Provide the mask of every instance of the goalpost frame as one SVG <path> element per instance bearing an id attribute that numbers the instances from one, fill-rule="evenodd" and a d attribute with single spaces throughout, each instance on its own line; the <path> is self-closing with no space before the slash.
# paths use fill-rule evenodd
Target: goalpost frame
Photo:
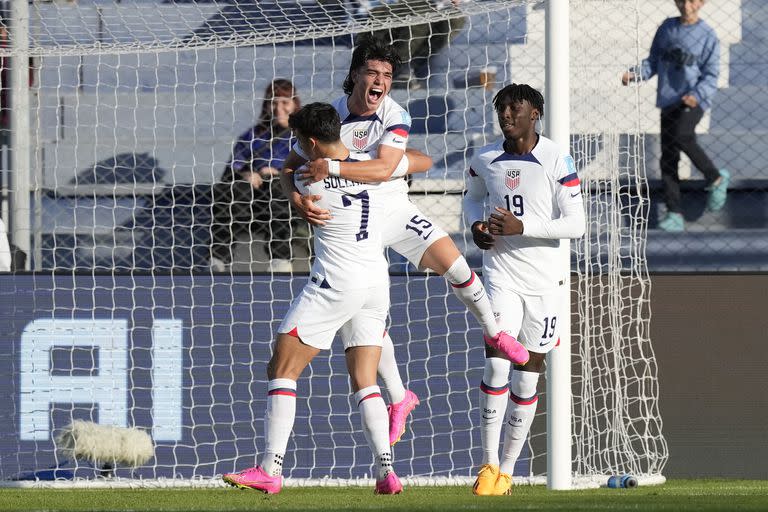
<path id="1" fill-rule="evenodd" d="M 560 344 L 549 353 L 546 372 L 547 416 L 547 487 L 553 490 L 566 490 L 572 488 L 571 445 L 571 356 L 570 275 L 569 270 L 564 287 L 564 304 L 562 317 L 560 321 Z M 545 119 L 548 136 L 561 147 L 570 148 L 569 20 L 569 0 L 547 0 L 545 4 L 545 77 Z M 570 270 L 570 240 L 562 240 L 563 264 Z"/>
<path id="2" fill-rule="evenodd" d="M 31 188 L 30 155 L 30 102 L 28 57 L 29 53 L 29 5 L 27 0 L 12 0 L 10 4 L 11 30 L 11 44 L 14 54 L 11 58 L 11 117 L 10 136 L 12 196 L 11 219 L 11 239 L 18 249 L 26 253 L 25 270 L 30 270 L 32 257 L 31 245 L 30 192 Z"/>
<path id="3" fill-rule="evenodd" d="M 570 272 L 565 272 L 566 280 L 563 286 L 563 302 L 558 323 L 560 342 L 558 347 L 550 352 L 547 359 L 546 380 L 546 399 L 547 431 L 546 476 L 541 473 L 539 462 L 541 458 L 536 460 L 538 475 L 530 475 L 526 477 L 515 477 L 517 483 L 528 483 L 543 484 L 545 479 L 549 489 L 556 490 L 563 490 L 581 488 L 584 474 L 589 478 L 588 486 L 596 486 L 603 484 L 606 480 L 606 475 L 615 474 L 615 469 L 621 469 L 625 468 L 643 479 L 643 466 L 630 460 L 631 464 L 623 462 L 623 458 L 617 462 L 612 459 L 611 461 L 600 460 L 598 464 L 593 464 L 591 459 L 585 464 L 581 461 L 588 456 L 597 459 L 600 455 L 594 448 L 594 443 L 586 449 L 582 448 L 582 443 L 588 443 L 592 440 L 589 435 L 584 434 L 585 430 L 582 426 L 582 417 L 589 417 L 589 414 L 583 414 L 583 405 L 579 400 L 581 396 L 578 387 L 587 377 L 580 375 L 578 370 L 581 366 L 599 370 L 601 366 L 599 361 L 589 360 L 590 353 L 585 356 L 582 352 L 585 347 L 590 347 L 593 341 L 588 333 L 581 331 L 576 327 L 576 339 L 581 340 L 578 345 L 571 342 L 572 332 L 571 317 L 571 279 Z M 12 194 L 12 205 L 10 209 L 12 213 L 11 226 L 14 243 L 22 250 L 27 253 L 27 269 L 37 267 L 38 271 L 44 268 L 41 264 L 43 260 L 42 255 L 47 257 L 48 253 L 41 253 L 40 232 L 41 220 L 30 218 L 33 208 L 37 214 L 41 208 L 39 197 L 31 196 L 33 191 L 39 196 L 42 184 L 42 169 L 37 169 L 42 165 L 39 153 L 37 160 L 32 150 L 36 149 L 40 143 L 40 134 L 37 141 L 33 137 L 21 137 L 15 135 L 29 133 L 35 131 L 35 125 L 40 130 L 40 120 L 35 120 L 33 116 L 37 113 L 38 118 L 45 120 L 39 115 L 42 111 L 38 97 L 44 93 L 59 94 L 59 89 L 63 90 L 62 94 L 66 94 L 68 83 L 60 78 L 47 86 L 47 92 L 41 85 L 37 93 L 29 89 L 28 65 L 27 63 L 29 55 L 40 56 L 41 61 L 49 54 L 38 47 L 37 24 L 39 20 L 40 12 L 35 10 L 34 4 L 29 3 L 25 0 L 10 0 L 12 25 L 12 59 L 13 103 L 12 130 L 14 135 L 11 142 L 11 149 L 13 153 L 11 164 Z M 571 108 L 570 95 L 570 75 L 572 67 L 574 75 L 574 84 L 582 82 L 582 51 L 574 52 L 572 64 L 569 49 L 571 41 L 570 19 L 573 15 L 574 23 L 573 33 L 574 43 L 578 45 L 581 36 L 577 33 L 580 26 L 581 12 L 579 2 L 568 2 L 564 0 L 546 0 L 542 2 L 545 8 L 543 13 L 522 3 L 518 5 L 516 0 L 509 0 L 513 7 L 526 6 L 535 17 L 536 23 L 530 23 L 532 27 L 536 27 L 534 34 L 535 44 L 529 48 L 521 48 L 516 64 L 520 66 L 516 71 L 514 81 L 535 84 L 542 89 L 541 78 L 545 78 L 543 90 L 546 103 L 545 114 L 544 133 L 566 151 L 569 147 L 572 155 L 581 155 L 583 160 L 590 162 L 597 150 L 591 146 L 584 148 L 581 141 L 586 130 L 579 127 L 579 122 L 576 118 L 583 121 L 583 116 L 575 114 L 573 131 L 574 135 L 572 147 L 570 128 L 570 112 Z M 98 47 L 90 48 L 77 48 L 70 50 L 50 50 L 51 55 L 76 56 L 89 51 L 98 56 L 98 63 L 93 65 L 96 70 L 113 67 L 123 53 L 131 53 L 128 49 L 116 46 L 114 50 Z M 422 476 L 417 472 L 406 481 L 415 485 L 470 485 L 475 477 L 456 474 L 463 472 L 466 468 L 458 466 L 461 470 L 446 477 L 440 476 Z M 633 440 L 626 441 L 622 438 L 621 442 L 626 444 L 618 448 L 612 444 L 606 447 L 601 446 L 600 449 L 614 450 L 629 457 L 639 458 L 657 456 L 657 460 L 662 461 L 652 468 L 662 466 L 666 455 L 665 450 L 662 446 L 656 451 L 643 449 L 634 452 L 632 443 L 640 443 Z M 86 132 L 95 133 L 98 127 L 89 117 L 84 116 L 79 121 L 77 116 L 83 112 L 92 113 L 98 117 L 99 111 L 95 103 L 84 102 L 83 106 L 73 110 L 73 118 L 77 127 L 83 126 L 87 128 Z M 338 483 L 326 483 L 326 479 L 291 479 L 297 485 L 371 485 L 370 480 L 355 478 L 344 479 L 335 477 L 330 481 Z M 90 164 L 90 160 L 77 159 L 75 149 L 71 147 L 66 147 L 62 144 L 57 152 L 56 160 L 51 164 L 56 170 L 63 166 L 72 166 L 67 151 L 73 154 L 74 163 L 83 163 Z M 567 269 L 571 270 L 571 246 L 579 251 L 580 243 L 563 240 L 561 245 L 562 253 L 562 264 L 567 265 Z M 43 280 L 34 282 L 35 293 L 39 293 L 47 298 L 49 290 L 52 298 L 58 293 L 55 282 L 49 285 Z M 584 305 L 594 311 L 601 311 L 600 304 L 592 302 L 591 297 L 576 299 L 573 308 L 574 312 L 580 311 Z M 168 53 L 177 53 L 189 51 L 196 52 L 190 60 L 196 65 L 207 63 L 206 57 L 197 57 L 197 48 L 193 46 L 182 50 L 172 50 L 168 49 Z M 455 111 L 466 114 L 472 108 L 469 104 L 469 100 L 477 101 L 477 96 L 466 95 L 466 103 L 459 103 Z M 449 67 L 449 69 L 438 72 L 444 76 L 437 77 L 449 84 L 453 81 L 457 69 Z M 222 81 L 226 87 L 232 86 L 234 92 L 235 79 L 225 73 L 218 79 L 218 71 L 214 70 L 215 79 Z M 579 275 L 583 275 L 581 271 L 582 263 L 587 260 L 586 265 L 594 265 L 590 259 L 600 258 L 602 253 L 595 255 L 585 253 L 585 258 L 575 258 L 579 263 Z M 146 96 L 150 103 L 155 102 L 154 109 L 159 110 L 158 106 L 163 98 L 161 94 L 156 92 L 153 96 L 151 92 Z M 198 80 L 196 75 L 194 81 L 190 82 L 177 77 L 176 82 L 168 81 L 174 87 L 192 84 L 197 84 Z M 467 128 L 487 127 L 487 116 L 483 114 L 481 122 L 474 125 L 465 120 Z M 583 103 L 578 95 L 582 92 L 577 84 L 573 104 L 575 109 L 581 107 Z M 123 313 L 114 313 L 117 308 L 123 308 L 131 301 L 115 301 L 112 307 L 113 315 L 119 316 Z M 158 143 L 167 133 L 160 130 L 160 136 L 153 130 L 151 142 L 157 147 Z M 642 479 L 640 484 L 662 483 L 664 478 L 659 475 L 653 474 L 654 480 Z M 581 314 L 578 321 L 594 322 L 592 310 Z M 129 284 L 120 285 L 112 283 L 116 290 L 134 290 L 136 281 Z M 93 290 L 100 287 L 96 284 L 87 284 L 83 290 L 83 294 L 93 294 Z M 199 388 L 197 382 L 193 379 L 191 385 L 183 385 L 185 392 L 191 392 Z M 50 310 L 41 310 L 43 314 L 49 314 L 54 315 L 57 307 L 62 310 L 56 303 L 57 298 Z M 473 63 L 470 59 L 469 71 L 462 70 L 469 82 L 471 78 L 466 74 L 471 72 L 474 65 L 479 65 L 483 62 Z M 139 150 L 144 147 L 139 142 L 146 143 L 150 139 L 134 142 L 132 150 Z M 170 290 L 182 281 L 175 281 L 171 275 L 170 284 L 164 288 Z M 322 68 L 326 72 L 335 73 L 339 71 L 331 59 L 330 70 Z M 115 107 L 128 105 L 138 110 L 139 104 L 134 105 L 129 102 L 116 103 Z M 205 51 L 213 49 L 218 59 L 218 48 L 213 44 L 210 48 L 201 46 L 201 50 Z M 427 127 L 427 122 L 425 118 L 425 133 L 430 132 L 429 136 L 434 136 L 436 130 Z M 147 45 L 147 51 L 162 53 L 165 47 L 158 49 Z M 228 99 L 230 104 L 240 106 L 242 103 L 236 101 L 236 97 L 233 92 L 233 97 Z M 618 373 L 613 364 L 608 363 L 606 372 Z M 180 463 L 174 459 L 172 467 L 174 471 L 186 463 Z M 159 58 L 154 62 L 158 69 L 167 61 Z M 276 59 L 286 57 L 275 51 L 272 60 L 274 66 Z M 324 85 L 313 85 L 311 90 L 325 91 Z M 86 99 L 93 99 L 94 95 L 87 91 L 81 95 Z M 613 188 L 607 192 L 602 188 L 597 192 L 606 194 L 615 192 L 619 188 Z M 545 60 L 545 68 L 541 69 L 541 54 L 543 50 Z M 253 304 L 255 299 L 250 295 L 244 299 L 248 303 Z M 197 458 L 197 444 L 183 447 L 193 449 Z M 234 66 L 242 56 L 230 57 Z M 587 201 L 600 199 L 594 199 L 590 190 L 589 194 L 585 194 Z M 205 485 L 211 482 L 201 483 L 195 480 L 190 486 Z M 624 422 L 625 416 L 610 419 L 618 422 Z M 113 140 L 106 134 L 104 140 L 109 145 Z M 116 88 L 108 80 L 105 80 L 106 87 Z M 451 111 L 451 107 L 445 107 L 445 118 Z M 647 336 L 642 337 L 638 342 L 648 343 Z M 430 419 L 428 427 L 432 431 L 436 431 Z M 152 485 L 149 480 L 142 480 L 142 485 Z M 213 88 L 206 93 L 216 94 L 218 89 Z M 250 93 L 256 96 L 260 93 L 254 88 Z M 591 126 L 595 119 L 589 118 L 586 123 Z M 655 443 L 655 437 L 648 441 L 644 441 L 646 445 L 650 443 Z M 601 136 L 600 127 L 595 127 L 598 134 L 594 137 Z M 161 464 L 155 463 L 152 469 L 154 472 Z M 509 60 L 509 45 L 505 42 L 506 46 L 507 56 Z M 58 182 L 67 183 L 56 177 L 55 181 L 58 188 Z M 451 457 L 450 463 L 452 468 L 457 467 Z M 544 18 L 544 34 L 542 34 L 542 14 Z M 238 435 L 234 433 L 235 441 L 242 440 Z M 609 133 L 610 136 L 621 129 L 617 128 Z M 111 52 L 118 56 L 113 59 L 109 58 Z M 632 357 L 619 353 L 616 357 Z M 572 358 L 578 367 L 572 368 Z M 186 482 L 179 482 L 178 486 L 186 486 Z M 191 376 L 194 363 L 188 370 Z M 430 105 L 426 103 L 428 118 Z M 616 346 L 611 346 L 610 350 L 619 350 Z M 616 146 L 605 143 L 605 148 Z M 130 293 L 123 293 L 130 298 L 134 296 Z M 265 323 L 274 319 L 258 320 Z M 648 357 L 653 364 L 653 353 Z M 4 482 L 0 481 L 0 487 L 7 486 Z M 126 66 L 131 66 L 130 61 L 126 59 Z M 422 96 L 413 96 L 414 99 L 420 100 Z M 179 428 L 185 428 L 186 424 L 179 424 Z M 143 46 L 135 51 L 145 51 Z M 611 196 L 604 200 L 609 201 L 614 200 Z M 97 241 L 93 241 L 94 247 L 98 247 Z M 152 271 L 152 279 L 155 279 L 155 271 Z M 239 49 L 241 45 L 234 45 L 233 48 Z M 656 424 L 652 424 L 647 430 L 652 429 Z M 648 439 L 648 435 L 644 434 L 643 440 Z M 18 483 L 14 483 L 9 486 L 23 485 Z M 202 308 L 213 307 L 203 304 Z M 534 62 L 529 69 L 528 62 Z M 133 85 L 136 91 L 140 85 Z M 198 140 L 198 135 L 194 135 L 194 140 Z M 204 136 L 200 136 L 200 140 L 206 140 Z M 588 272 L 592 272 L 592 267 L 588 267 Z M 218 480 L 211 485 L 219 485 Z M 149 230 L 153 237 L 155 231 Z M 613 292 L 612 288 L 604 293 Z M 437 112 L 436 116 L 440 118 L 441 114 Z M 602 179 L 602 173 L 596 179 Z M 614 226 L 608 222 L 608 228 Z M 116 274 L 112 273 L 110 277 L 114 278 Z M 163 469 L 171 465 L 166 463 Z M 449 139 L 444 139 L 447 146 Z M 118 293 L 113 293 L 113 297 L 118 296 Z M 208 381 L 202 380 L 203 386 Z M 663 437 L 658 443 L 663 444 Z M 85 209 L 91 207 L 80 205 Z M 206 339 L 203 334 L 202 338 L 205 343 Z M 228 97 L 223 96 L 225 103 Z M 195 286 L 193 282 L 189 290 Z M 651 395 L 648 400 L 655 399 Z M 624 415 L 631 413 L 622 411 Z M 638 437 L 633 431 L 631 435 Z M 177 485 L 174 481 L 169 485 Z M 175 120 L 173 124 L 174 130 L 176 125 Z M 589 172 L 586 176 L 593 177 Z M 313 71 L 315 57 L 313 56 Z M 254 57 L 254 63 L 259 62 Z M 505 74 L 505 79 L 511 76 Z M 593 180 L 587 180 L 591 185 Z M 87 244 L 85 250 L 90 250 Z M 621 451 L 626 446 L 628 450 Z M 341 72 L 347 71 L 342 67 Z M 154 244 L 146 247 L 153 248 Z M 175 219 L 173 226 L 177 226 Z M 642 376 L 637 379 L 648 378 Z M 639 457 L 634 453 L 641 453 Z M 409 23 L 415 24 L 418 20 Z M 51 92 L 54 86 L 56 91 Z M 133 272 L 130 277 L 133 281 Z M 133 355 L 130 362 L 133 364 Z M 116 485 L 113 481 L 110 486 Z M 125 485 L 134 485 L 132 482 Z M 227 46 L 224 50 L 231 49 Z M 486 91 L 481 91 L 487 96 Z M 408 93 L 409 100 L 412 96 Z M 116 149 L 118 144 L 113 144 Z M 62 155 L 59 159 L 58 152 Z M 604 225 L 599 228 L 604 230 Z M 653 395 L 653 390 L 648 394 Z M 227 443 L 232 441 L 227 438 Z M 106 56 L 102 61 L 102 55 Z M 153 289 L 157 285 L 153 283 Z M 159 320 L 153 317 L 153 321 Z M 594 140 L 590 138 L 587 142 Z M 606 466 L 612 464 L 611 468 Z M 133 129 L 138 130 L 134 125 Z M 646 456 L 650 451 L 651 455 Z"/>

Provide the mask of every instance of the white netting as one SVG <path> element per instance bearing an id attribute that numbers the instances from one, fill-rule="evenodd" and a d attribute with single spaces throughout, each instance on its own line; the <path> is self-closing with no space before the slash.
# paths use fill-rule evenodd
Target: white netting
<path id="1" fill-rule="evenodd" d="M 135 0 L 115 3 L 95 1 L 34 3 L 30 5 L 30 19 L 34 27 L 29 36 L 32 56 L 56 55 L 110 54 L 263 45 L 337 36 L 411 24 L 435 21 L 457 16 L 494 13 L 514 5 L 523 5 L 525 0 L 462 0 L 460 9 L 449 1 L 349 2 L 342 0 L 246 0 L 179 3 Z M 370 8 L 383 4 L 374 18 L 369 16 Z"/>
<path id="2" fill-rule="evenodd" d="M 2 295 L 15 315 L 8 325 L 21 342 L 7 354 L 8 375 L 29 372 L 14 385 L 13 424 L 1 429 L 0 478 L 59 465 L 58 478 L 94 475 L 84 464 L 58 460 L 51 438 L 74 416 L 149 429 L 156 442 L 156 459 L 134 471 L 119 468 L 118 475 L 148 478 L 203 478 L 251 465 L 263 443 L 262 417 L 266 398 L 265 366 L 278 323 L 301 286 L 308 263 L 305 232 L 285 220 L 282 228 L 267 220 L 240 237 L 223 272 L 211 272 L 210 250 L 214 187 L 230 157 L 233 141 L 258 119 L 267 86 L 276 77 L 291 79 L 303 102 L 331 100 L 340 95 L 356 32 L 467 17 L 458 35 L 414 72 L 407 88 L 393 90 L 392 97 L 408 109 L 414 120 L 409 145 L 432 155 L 436 166 L 411 184 L 412 198 L 450 233 L 474 265 L 480 262 L 459 218 L 463 174 L 474 149 L 498 137 L 490 100 L 499 83 L 525 82 L 544 90 L 544 11 L 542 3 L 468 1 L 439 8 L 428 1 L 404 0 L 370 18 L 362 12 L 365 2 L 280 1 L 164 4 L 152 2 L 31 4 L 29 54 L 35 57 L 36 80 L 33 89 L 32 174 L 36 188 L 33 221 L 33 276 L 14 276 L 14 290 L 26 290 L 18 297 Z M 575 473 L 590 476 L 629 471 L 641 475 L 659 475 L 667 456 L 657 404 L 656 366 L 649 338 L 649 282 L 644 258 L 646 202 L 638 90 L 616 88 L 623 65 L 638 60 L 638 32 L 655 23 L 659 2 L 571 1 L 572 148 L 588 197 L 588 236 L 575 246 L 573 351 Z M 407 435 L 395 449 L 396 467 L 402 475 L 442 478 L 472 476 L 480 459 L 477 398 L 483 363 L 480 329 L 439 278 L 418 275 L 393 275 L 391 328 L 403 377 L 422 398 Z M 287 477 L 356 479 L 368 475 L 370 455 L 350 395 L 342 354 L 319 357 L 299 385 L 296 426 L 286 459 Z M 543 475 L 544 419 L 539 418 L 516 472 L 524 476 Z M 270 243 L 289 238 L 289 253 L 277 268 Z M 391 254 L 393 272 L 407 267 Z"/>

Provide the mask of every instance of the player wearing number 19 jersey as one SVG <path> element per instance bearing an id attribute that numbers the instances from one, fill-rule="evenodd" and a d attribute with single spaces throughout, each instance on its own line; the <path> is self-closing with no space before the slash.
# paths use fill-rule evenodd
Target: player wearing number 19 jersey
<path id="1" fill-rule="evenodd" d="M 535 132 L 536 122 L 543 113 L 544 104 L 542 95 L 530 86 L 513 84 L 501 90 L 493 100 L 504 139 L 481 148 L 472 160 L 466 179 L 467 191 L 464 201 L 465 217 L 472 228 L 474 242 L 483 250 L 483 269 L 485 282 L 493 309 L 501 328 L 507 330 L 524 344 L 530 353 L 529 363 L 517 365 L 509 378 L 510 363 L 496 351 L 487 348 L 485 369 L 480 388 L 482 463 L 473 491 L 479 495 L 506 494 L 511 488 L 512 470 L 527 437 L 537 404 L 536 388 L 546 353 L 557 344 L 558 317 L 565 313 L 563 306 L 568 291 L 565 286 L 570 268 L 566 266 L 561 239 L 582 237 L 585 221 L 580 184 L 573 159 L 553 142 Z M 498 445 L 506 410 L 504 457 L 499 462 Z"/>
<path id="2" fill-rule="evenodd" d="M 503 140 L 481 148 L 472 160 L 467 180 L 468 202 L 487 194 L 486 202 L 492 210 L 487 213 L 495 213 L 495 206 L 509 211 L 523 222 L 524 230 L 519 236 L 497 236 L 494 247 L 483 253 L 484 280 L 488 286 L 505 286 L 524 294 L 539 295 L 550 293 L 562 286 L 570 268 L 564 266 L 560 251 L 561 239 L 582 236 L 584 228 L 583 204 L 579 181 L 573 159 L 548 138 L 541 136 L 532 151 L 523 155 L 506 152 Z"/>

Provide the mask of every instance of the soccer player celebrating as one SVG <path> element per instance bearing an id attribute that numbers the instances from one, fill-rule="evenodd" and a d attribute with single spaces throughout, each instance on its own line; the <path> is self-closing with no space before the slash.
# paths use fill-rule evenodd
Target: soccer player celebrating
<path id="1" fill-rule="evenodd" d="M 388 265 L 382 250 L 382 228 L 389 213 L 386 194 L 380 195 L 380 184 L 365 184 L 333 176 L 300 191 L 315 195 L 322 193 L 318 205 L 333 214 L 333 222 L 315 228 L 314 246 L 316 255 L 309 281 L 292 305 L 278 330 L 278 336 L 267 371 L 269 381 L 265 429 L 266 448 L 258 466 L 236 473 L 223 475 L 224 481 L 236 487 L 256 489 L 270 494 L 280 493 L 282 486 L 282 463 L 295 418 L 297 380 L 304 369 L 320 351 L 329 349 L 337 331 L 341 334 L 355 400 L 359 406 L 364 432 L 375 458 L 376 494 L 398 494 L 403 488 L 393 469 L 388 432 L 387 410 L 377 385 L 376 374 L 389 305 L 389 282 Z M 349 152 L 339 138 L 340 120 L 333 106 L 322 103 L 311 103 L 289 117 L 289 123 L 303 152 L 312 158 L 328 158 L 337 163 L 349 159 Z"/>
<path id="2" fill-rule="evenodd" d="M 481 434 L 483 462 L 472 492 L 478 495 L 499 495 L 510 493 L 513 468 L 527 437 L 537 406 L 537 385 L 546 355 L 557 343 L 558 319 L 567 290 L 563 289 L 569 269 L 562 264 L 561 239 L 578 238 L 584 234 L 585 217 L 579 181 L 573 159 L 552 141 L 536 132 L 536 122 L 543 115 L 544 101 L 540 92 L 525 84 L 511 84 L 499 91 L 494 99 L 494 107 L 505 139 L 481 148 L 471 162 L 463 208 L 476 245 L 483 250 L 483 273 L 490 300 L 501 327 L 517 337 L 529 349 L 530 359 L 526 364 L 515 364 L 510 378 L 510 361 L 499 351 L 491 347 L 486 347 L 486 361 L 480 389 Z M 505 437 L 501 462 L 498 453 L 500 433 L 506 410 Z M 507 408 L 507 391 L 511 402 Z"/>
<path id="3" fill-rule="evenodd" d="M 325 160 L 313 160 L 297 151 L 288 156 L 285 167 L 292 170 L 310 159 L 307 170 L 299 174 L 299 179 L 311 182 L 334 176 L 361 182 L 381 182 L 390 195 L 390 214 L 384 235 L 384 245 L 393 249 L 421 269 L 427 268 L 445 277 L 456 295 L 481 323 L 486 343 L 515 363 L 525 363 L 528 359 L 527 350 L 510 335 L 499 329 L 482 283 L 472 271 L 449 236 L 409 200 L 407 184 L 403 178 L 406 166 L 397 167 L 402 158 L 408 158 L 405 152 L 411 121 L 409 114 L 389 96 L 393 72 L 400 62 L 393 48 L 372 38 L 364 38 L 353 53 L 349 71 L 343 86 L 345 94 L 333 103 L 342 120 L 341 138 L 353 155 L 370 155 L 370 160 L 359 162 L 329 162 Z M 406 417 L 418 403 L 417 395 L 404 388 L 397 367 L 391 337 L 385 336 L 379 372 L 390 396 L 390 443 L 395 444 L 404 432 Z M 287 195 L 310 223 L 317 225 L 329 220 L 328 212 L 311 204 L 308 197 L 302 198 L 292 186 L 290 180 L 283 178 Z"/>

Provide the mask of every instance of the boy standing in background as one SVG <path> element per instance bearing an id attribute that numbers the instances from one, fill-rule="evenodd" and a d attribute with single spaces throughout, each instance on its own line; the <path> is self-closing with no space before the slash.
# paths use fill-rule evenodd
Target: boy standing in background
<path id="1" fill-rule="evenodd" d="M 658 74 L 657 107 L 661 108 L 661 153 L 660 166 L 668 213 L 659 223 L 659 229 L 676 232 L 684 231 L 684 224 L 678 167 L 681 150 L 685 153 L 706 178 L 708 192 L 707 211 L 720 211 L 725 204 L 730 175 L 727 170 L 718 170 L 698 143 L 696 137 L 695 128 L 711 104 L 716 91 L 719 71 L 719 40 L 714 30 L 698 16 L 704 0 L 675 0 L 681 16 L 666 19 L 657 30 L 648 56 L 639 67 L 633 68 L 623 74 L 622 83 L 627 86 L 630 82 L 647 80 Z"/>

